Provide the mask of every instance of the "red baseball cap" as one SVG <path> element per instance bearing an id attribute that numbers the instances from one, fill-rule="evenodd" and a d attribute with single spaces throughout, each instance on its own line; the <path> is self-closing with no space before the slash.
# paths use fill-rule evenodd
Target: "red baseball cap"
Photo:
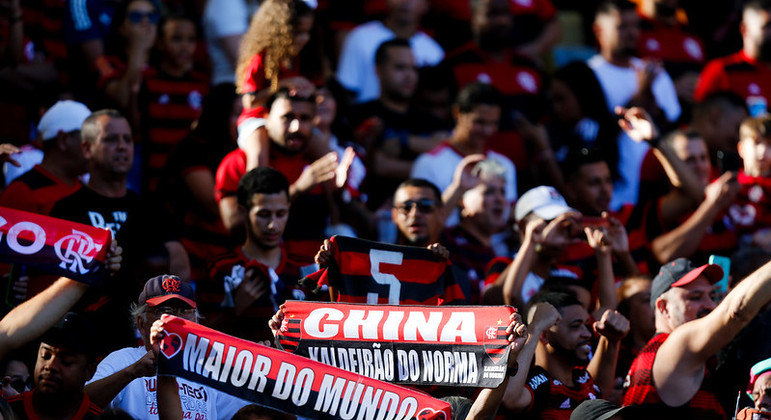
<path id="1" fill-rule="evenodd" d="M 658 274 L 654 277 L 651 288 L 651 306 L 655 308 L 655 302 L 657 298 L 673 287 L 679 287 L 684 286 L 692 282 L 702 275 L 713 285 L 723 278 L 723 270 L 719 265 L 713 264 L 707 264 L 694 268 L 691 262 L 685 258 L 679 258 L 662 266 Z"/>

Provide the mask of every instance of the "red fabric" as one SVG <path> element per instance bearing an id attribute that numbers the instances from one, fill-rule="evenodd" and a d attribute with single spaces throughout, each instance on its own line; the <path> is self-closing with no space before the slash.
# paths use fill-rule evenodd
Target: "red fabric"
<path id="1" fill-rule="evenodd" d="M 245 70 L 241 88 L 241 94 L 255 94 L 263 90 L 271 87 L 271 82 L 265 77 L 264 60 L 264 51 L 253 56 Z M 262 104 L 258 104 L 256 107 L 248 109 L 244 108 L 238 121 L 239 125 L 244 119 L 252 117 L 255 118 L 263 118 L 268 111 Z M 299 63 L 296 59 L 291 70 L 284 67 L 280 69 L 279 79 L 299 76 L 298 67 L 299 69 Z"/>
<path id="2" fill-rule="evenodd" d="M 705 49 L 702 41 L 696 36 L 685 30 L 681 26 L 677 25 L 672 26 L 655 20 L 646 20 L 644 28 L 641 32 L 638 46 L 639 56 L 647 58 L 653 58 L 661 60 L 665 62 L 686 63 L 703 63 L 705 60 Z"/>
<path id="3" fill-rule="evenodd" d="M 243 175 L 246 173 L 246 154 L 242 149 L 237 149 L 225 156 L 225 157 L 218 167 L 215 178 L 215 197 L 218 202 L 223 198 L 229 196 L 234 196 L 237 191 L 238 183 Z M 298 179 L 306 165 L 310 163 L 304 159 L 302 155 L 289 155 L 278 152 L 272 146 L 269 158 L 270 166 L 283 174 L 291 184 Z"/>
<path id="4" fill-rule="evenodd" d="M 766 177 L 751 177 L 740 171 L 738 178 L 741 188 L 740 192 L 735 201 L 729 208 L 727 213 L 733 224 L 739 232 L 747 234 L 756 232 L 759 229 L 771 227 L 771 179 Z"/>
<path id="5" fill-rule="evenodd" d="M 481 80 L 489 83 L 505 95 L 537 95 L 543 84 L 541 75 L 536 68 L 512 53 L 503 61 L 494 60 L 477 46 L 473 41 L 448 54 L 446 60 L 452 67 L 458 90 L 470 83 Z"/>
<path id="6" fill-rule="evenodd" d="M 700 101 L 712 93 L 720 91 L 731 91 L 746 99 L 751 96 L 765 98 L 767 102 L 771 97 L 771 67 L 763 63 L 759 63 L 747 56 L 744 52 L 740 51 L 731 55 L 713 60 L 708 63 L 702 72 L 694 94 L 696 100 Z"/>
<path id="7" fill-rule="evenodd" d="M 654 336 L 640 352 L 633 362 L 627 377 L 627 385 L 625 385 L 625 393 L 622 401 L 624 406 L 631 405 L 644 405 L 665 406 L 654 384 L 652 371 L 655 358 L 660 347 L 670 335 L 661 333 Z M 687 405 L 690 418 L 697 418 L 702 419 L 706 418 L 725 419 L 726 415 L 716 396 L 702 386 Z"/>
<path id="8" fill-rule="evenodd" d="M 35 165 L 30 171 L 13 181 L 0 195 L 0 206 L 7 207 L 48 216 L 55 203 L 61 199 L 74 193 L 83 186 L 79 181 L 72 185 L 65 183 L 40 165 Z"/>
<path id="9" fill-rule="evenodd" d="M 41 418 L 34 409 L 33 400 L 34 389 L 24 393 L 7 398 L 6 400 L 18 418 L 33 420 L 40 420 Z M 103 411 L 95 404 L 90 400 L 87 394 L 82 393 L 82 401 L 78 409 L 69 420 L 87 420 L 99 418 Z"/>
<path id="10" fill-rule="evenodd" d="M 544 22 L 550 21 L 556 17 L 557 10 L 550 0 L 509 0 L 510 8 L 513 15 L 523 15 L 527 14 L 534 15 Z M 468 0 L 435 0 L 431 2 L 432 4 L 432 9 L 438 13 L 445 14 L 453 18 L 467 21 L 471 19 L 471 14 Z"/>
<path id="11" fill-rule="evenodd" d="M 378 304 L 443 305 L 463 303 L 466 298 L 451 273 L 449 260 L 440 260 L 429 250 L 422 248 L 399 246 L 346 237 L 335 236 L 330 239 L 331 245 L 330 249 L 335 263 L 313 278 L 320 278 L 320 284 L 325 281 L 339 292 L 337 301 L 351 303 L 367 303 L 369 293 L 377 293 Z M 375 260 L 374 249 L 390 254 L 400 254 L 401 264 L 381 262 L 376 266 L 371 262 Z M 386 281 L 394 278 L 399 285 L 398 302 L 389 302 L 389 294 L 394 286 Z M 375 271 L 383 274 L 384 279 L 374 280 Z"/>

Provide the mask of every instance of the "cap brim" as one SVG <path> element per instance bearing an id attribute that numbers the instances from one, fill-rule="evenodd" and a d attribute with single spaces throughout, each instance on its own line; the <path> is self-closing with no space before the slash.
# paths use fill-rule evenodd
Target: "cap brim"
<path id="1" fill-rule="evenodd" d="M 671 285 L 671 287 L 678 287 L 686 285 L 692 282 L 702 275 L 706 277 L 711 284 L 715 284 L 723 278 L 723 270 L 719 265 L 713 264 L 706 264 L 704 265 L 692 270 Z"/>
<path id="2" fill-rule="evenodd" d="M 167 301 L 171 299 L 178 299 L 188 304 L 192 308 L 197 308 L 196 302 L 190 299 L 185 297 L 178 294 L 168 294 L 165 295 L 154 297 L 146 300 L 147 305 L 153 307 L 151 306 L 156 306 Z"/>
<path id="3" fill-rule="evenodd" d="M 533 210 L 533 212 L 539 217 L 545 220 L 551 220 L 556 218 L 567 212 L 573 211 L 575 210 L 570 207 L 559 204 L 550 204 Z"/>

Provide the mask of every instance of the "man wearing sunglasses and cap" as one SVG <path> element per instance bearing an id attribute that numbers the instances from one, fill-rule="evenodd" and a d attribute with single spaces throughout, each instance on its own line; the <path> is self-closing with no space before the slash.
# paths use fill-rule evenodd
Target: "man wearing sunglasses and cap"
<path id="1" fill-rule="evenodd" d="M 726 419 L 726 414 L 712 390 L 711 377 L 706 368 L 707 361 L 719 350 L 728 344 L 736 335 L 771 299 L 771 263 L 766 264 L 751 274 L 734 288 L 718 306 L 712 301 L 713 285 L 723 277 L 721 266 L 710 264 L 694 267 L 688 259 L 680 258 L 663 266 L 652 282 L 651 301 L 655 315 L 656 334 L 642 350 L 632 364 L 625 385 L 624 405 L 641 405 L 671 414 L 675 408 L 688 418 L 712 419 Z"/>
<path id="2" fill-rule="evenodd" d="M 198 321 L 197 307 L 194 290 L 190 284 L 173 275 L 162 275 L 149 279 L 131 311 L 145 346 L 120 349 L 107 356 L 97 367 L 94 376 L 84 389 L 93 402 L 102 407 L 119 408 L 135 418 L 150 419 L 158 419 L 156 367 L 157 354 L 150 344 L 151 325 L 164 314 L 174 315 L 194 322 Z M 215 390 L 180 378 L 178 379 L 180 396 L 185 418 L 194 418 L 216 419 L 232 417 L 246 402 Z"/>

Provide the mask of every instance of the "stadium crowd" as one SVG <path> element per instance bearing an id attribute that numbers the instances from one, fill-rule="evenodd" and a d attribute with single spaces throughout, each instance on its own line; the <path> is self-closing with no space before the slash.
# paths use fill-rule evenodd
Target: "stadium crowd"
<path id="1" fill-rule="evenodd" d="M 408 305 L 508 305 L 518 308 L 506 331 L 511 342 L 507 376 L 498 388 L 417 387 L 452 403 L 453 419 L 771 418 L 771 179 L 771 0 L 584 0 L 1 0 L 0 7 L 0 156 L 4 163 L 0 206 L 110 230 L 113 241 L 103 263 L 107 277 L 97 285 L 53 275 L 32 263 L 0 263 L 0 419 L 285 419 L 294 417 L 181 378 L 155 375 L 166 313 L 234 336 L 275 347 L 287 300 Z M 330 280 L 318 270 L 338 264 L 335 235 L 432 250 L 429 258 L 450 262 L 449 274 L 435 280 L 353 290 Z"/>

